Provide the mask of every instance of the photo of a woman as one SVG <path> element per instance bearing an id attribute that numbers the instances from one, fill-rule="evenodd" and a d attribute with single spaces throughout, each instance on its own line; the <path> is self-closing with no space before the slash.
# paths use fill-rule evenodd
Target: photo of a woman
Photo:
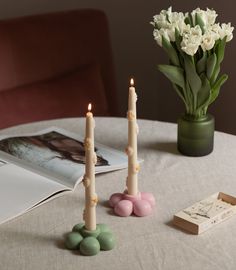
<path id="1" fill-rule="evenodd" d="M 41 135 L 16 137 L 4 139 L 0 142 L 0 150 L 26 161 L 64 176 L 69 178 L 76 173 L 80 166 L 79 165 L 85 164 L 85 156 L 84 143 L 59 133 L 60 132 L 52 131 Z M 97 155 L 97 162 L 96 166 L 108 166 L 109 162 L 100 154 L 98 149 L 94 148 Z"/>

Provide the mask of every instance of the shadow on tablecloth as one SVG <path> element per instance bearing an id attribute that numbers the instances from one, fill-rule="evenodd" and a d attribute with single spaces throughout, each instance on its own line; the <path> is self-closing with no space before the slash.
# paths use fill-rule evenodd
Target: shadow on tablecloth
<path id="1" fill-rule="evenodd" d="M 156 142 L 150 142 L 143 144 L 140 145 L 140 148 L 147 149 L 155 150 L 157 151 L 169 153 L 176 155 L 181 155 L 177 149 L 177 143 L 175 142 L 158 142 L 154 141 Z"/>

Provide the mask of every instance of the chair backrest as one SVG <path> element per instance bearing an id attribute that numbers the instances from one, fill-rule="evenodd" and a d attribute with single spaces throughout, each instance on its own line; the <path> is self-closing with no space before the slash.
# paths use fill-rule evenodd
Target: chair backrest
<path id="1" fill-rule="evenodd" d="M 117 115 L 116 88 L 108 24 L 106 16 L 102 11 L 87 9 L 89 10 L 77 10 L 32 16 L 0 21 L 0 128 L 22 123 L 55 118 L 83 116 L 86 111 L 87 104 L 91 101 L 94 106 L 94 112 L 98 115 Z"/>

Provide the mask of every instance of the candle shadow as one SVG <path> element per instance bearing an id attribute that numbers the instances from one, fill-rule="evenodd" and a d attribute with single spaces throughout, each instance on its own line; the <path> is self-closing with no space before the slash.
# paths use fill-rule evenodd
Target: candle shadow
<path id="1" fill-rule="evenodd" d="M 144 145 L 141 145 L 141 147 L 148 149 L 155 150 L 157 151 L 169 153 L 175 155 L 181 155 L 177 148 L 177 143 L 175 142 L 151 142 Z"/>
<path id="2" fill-rule="evenodd" d="M 111 208 L 109 204 L 109 201 L 107 200 L 102 200 L 104 201 L 100 201 L 99 204 L 104 207 L 107 208 L 111 209 L 109 208 Z"/>
<path id="3" fill-rule="evenodd" d="M 114 213 L 114 209 L 112 208 L 111 208 L 107 210 L 107 214 L 109 214 L 111 216 L 116 216 L 116 217 L 118 216 Z"/>
<path id="4" fill-rule="evenodd" d="M 171 220 L 167 222 L 165 222 L 165 225 L 175 230 L 177 230 L 189 235 L 193 235 L 193 236 L 195 235 L 181 228 L 176 226 L 177 225 L 174 225 L 172 220 Z"/>
<path id="5" fill-rule="evenodd" d="M 47 234 L 21 230 L 22 231 L 16 231 L 11 228 L 9 228 L 5 230 L 3 228 L 2 233 L 4 233 L 4 236 L 9 239 L 9 243 L 14 242 L 14 244 L 18 244 L 23 243 L 24 246 L 25 244 L 26 243 L 32 245 L 32 248 L 35 247 L 43 249 L 44 248 L 53 245 L 59 248 L 64 250 L 66 249 L 65 244 L 65 240 L 64 240 L 67 234 L 68 233 L 64 234 L 63 235 L 62 237 L 51 235 L 53 234 Z"/>
<path id="6" fill-rule="evenodd" d="M 64 233 L 62 237 L 63 238 L 60 238 L 56 239 L 54 243 L 56 247 L 63 250 L 67 250 L 67 249 L 65 245 L 65 240 L 67 236 L 69 233 L 69 232 L 65 233 Z"/>

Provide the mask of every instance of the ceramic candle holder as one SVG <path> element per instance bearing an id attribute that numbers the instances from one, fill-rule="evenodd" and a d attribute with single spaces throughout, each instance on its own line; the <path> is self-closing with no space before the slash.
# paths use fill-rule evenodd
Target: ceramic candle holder
<path id="1" fill-rule="evenodd" d="M 88 256 L 92 256 L 98 254 L 100 250 L 106 251 L 111 250 L 114 248 L 116 241 L 114 235 L 106 224 L 97 224 L 96 229 L 96 230 L 91 231 L 86 229 L 84 223 L 79 223 L 74 226 L 72 230 L 66 237 L 65 244 L 68 249 L 73 250 L 77 250 L 83 255 Z"/>
<path id="2" fill-rule="evenodd" d="M 115 193 L 110 197 L 109 202 L 110 206 L 114 209 L 115 214 L 122 217 L 126 217 L 131 215 L 133 214 L 139 217 L 142 217 L 150 215 L 153 211 L 153 209 L 155 205 L 155 199 L 152 193 L 144 192 L 139 192 L 136 196 L 134 195 L 129 195 L 126 190 L 124 193 Z"/>

